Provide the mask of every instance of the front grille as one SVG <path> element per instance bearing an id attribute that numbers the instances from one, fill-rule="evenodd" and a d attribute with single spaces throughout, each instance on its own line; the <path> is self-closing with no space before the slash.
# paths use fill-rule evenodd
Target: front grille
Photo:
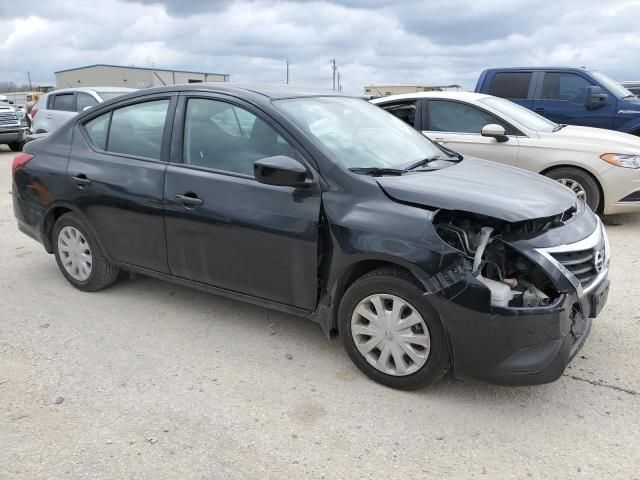
<path id="1" fill-rule="evenodd" d="M 0 113 L 0 126 L 12 126 L 19 125 L 19 120 L 16 114 L 11 112 L 7 112 L 9 113 Z"/>
<path id="2" fill-rule="evenodd" d="M 597 276 L 604 266 L 604 251 L 599 249 L 591 249 L 587 250 L 564 252 L 555 252 L 550 254 L 578 279 L 583 287 L 587 287 Z"/>

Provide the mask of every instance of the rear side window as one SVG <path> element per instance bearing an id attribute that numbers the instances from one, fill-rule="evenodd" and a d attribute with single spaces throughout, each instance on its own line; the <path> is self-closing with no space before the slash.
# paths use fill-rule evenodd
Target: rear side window
<path id="1" fill-rule="evenodd" d="M 110 116 L 110 111 L 93 119 L 86 123 L 84 127 L 92 142 L 96 147 L 102 150 L 106 149 L 107 134 Z"/>
<path id="2" fill-rule="evenodd" d="M 509 99 L 525 99 L 528 97 L 529 87 L 532 76 L 532 72 L 510 72 L 508 73 L 497 73 L 491 83 L 490 94 L 496 96 Z"/>
<path id="3" fill-rule="evenodd" d="M 111 152 L 134 156 L 139 156 L 159 160 L 161 155 L 161 151 L 165 122 L 169 105 L 169 99 L 162 99 L 133 105 L 117 109 L 113 111 L 109 130 L 108 141 L 106 150 Z"/>
<path id="4" fill-rule="evenodd" d="M 550 72 L 545 74 L 541 94 L 542 99 L 567 101 L 580 104 L 583 104 L 585 100 L 586 88 L 592 84 L 583 77 L 579 75 L 570 73 Z"/>
<path id="5" fill-rule="evenodd" d="M 429 131 L 454 132 L 480 134 L 483 127 L 489 124 L 499 123 L 493 116 L 479 109 L 472 106 L 460 103 L 448 101 L 437 101 L 431 100 L 428 105 Z"/>
<path id="6" fill-rule="evenodd" d="M 385 106 L 381 107 L 398 118 L 413 127 L 415 126 L 416 108 L 416 101 L 399 104 L 383 105 Z"/>
<path id="7" fill-rule="evenodd" d="M 67 111 L 75 111 L 74 93 L 69 93 L 67 94 L 58 94 L 54 95 L 52 100 L 50 109 L 54 110 Z"/>

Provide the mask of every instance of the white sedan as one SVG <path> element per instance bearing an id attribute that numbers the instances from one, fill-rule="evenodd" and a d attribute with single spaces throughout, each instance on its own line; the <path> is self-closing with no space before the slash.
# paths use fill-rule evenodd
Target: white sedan
<path id="1" fill-rule="evenodd" d="M 606 214 L 640 211 L 640 137 L 610 130 L 556 124 L 510 101 L 488 95 L 464 92 L 426 92 L 383 97 L 371 101 L 414 127 L 434 141 L 460 153 L 515 166 L 543 174 L 562 183 L 571 189 L 595 211 Z"/>

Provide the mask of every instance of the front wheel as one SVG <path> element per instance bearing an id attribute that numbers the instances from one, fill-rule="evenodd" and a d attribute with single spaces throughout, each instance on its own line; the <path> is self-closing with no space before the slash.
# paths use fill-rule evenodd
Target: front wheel
<path id="1" fill-rule="evenodd" d="M 9 148 L 14 152 L 18 152 L 22 151 L 23 148 L 25 143 L 24 141 L 13 141 L 8 144 Z"/>
<path id="2" fill-rule="evenodd" d="M 570 167 L 562 167 L 550 171 L 546 173 L 547 177 L 555 180 L 573 191 L 577 197 L 585 201 L 594 212 L 598 212 L 601 202 L 601 194 L 596 180 L 588 173 L 579 169 Z"/>
<path id="3" fill-rule="evenodd" d="M 408 390 L 420 388 L 437 382 L 449 370 L 450 358 L 446 336 L 437 314 L 425 300 L 422 291 L 410 275 L 394 269 L 380 269 L 363 276 L 348 289 L 341 302 L 339 310 L 339 326 L 345 349 L 356 366 L 372 380 L 393 388 Z"/>
<path id="4" fill-rule="evenodd" d="M 89 229 L 78 215 L 71 213 L 67 213 L 59 218 L 54 225 L 53 236 L 54 254 L 59 267 L 66 279 L 75 287 L 84 291 L 96 291 L 107 287 L 115 281 L 118 275 L 118 270 L 106 257 Z"/>

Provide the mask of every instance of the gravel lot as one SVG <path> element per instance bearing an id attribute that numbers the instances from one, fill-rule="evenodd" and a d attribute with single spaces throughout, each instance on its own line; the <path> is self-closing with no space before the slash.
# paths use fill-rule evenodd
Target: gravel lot
<path id="1" fill-rule="evenodd" d="M 448 378 L 429 390 L 408 393 L 391 390 L 368 381 L 350 362 L 339 340 L 327 341 L 318 326 L 305 320 L 143 277 L 122 280 L 103 292 L 88 294 L 73 289 L 61 276 L 52 255 L 16 229 L 11 203 L 10 163 L 14 155 L 2 146 L 0 160 L 0 479 L 81 479 L 382 478 L 640 478 L 640 302 L 638 272 L 640 265 L 640 215 L 624 217 L 625 225 L 608 228 L 613 251 L 612 288 L 608 305 L 594 324 L 591 338 L 561 380 L 547 386 L 511 388 L 467 383 Z"/>

